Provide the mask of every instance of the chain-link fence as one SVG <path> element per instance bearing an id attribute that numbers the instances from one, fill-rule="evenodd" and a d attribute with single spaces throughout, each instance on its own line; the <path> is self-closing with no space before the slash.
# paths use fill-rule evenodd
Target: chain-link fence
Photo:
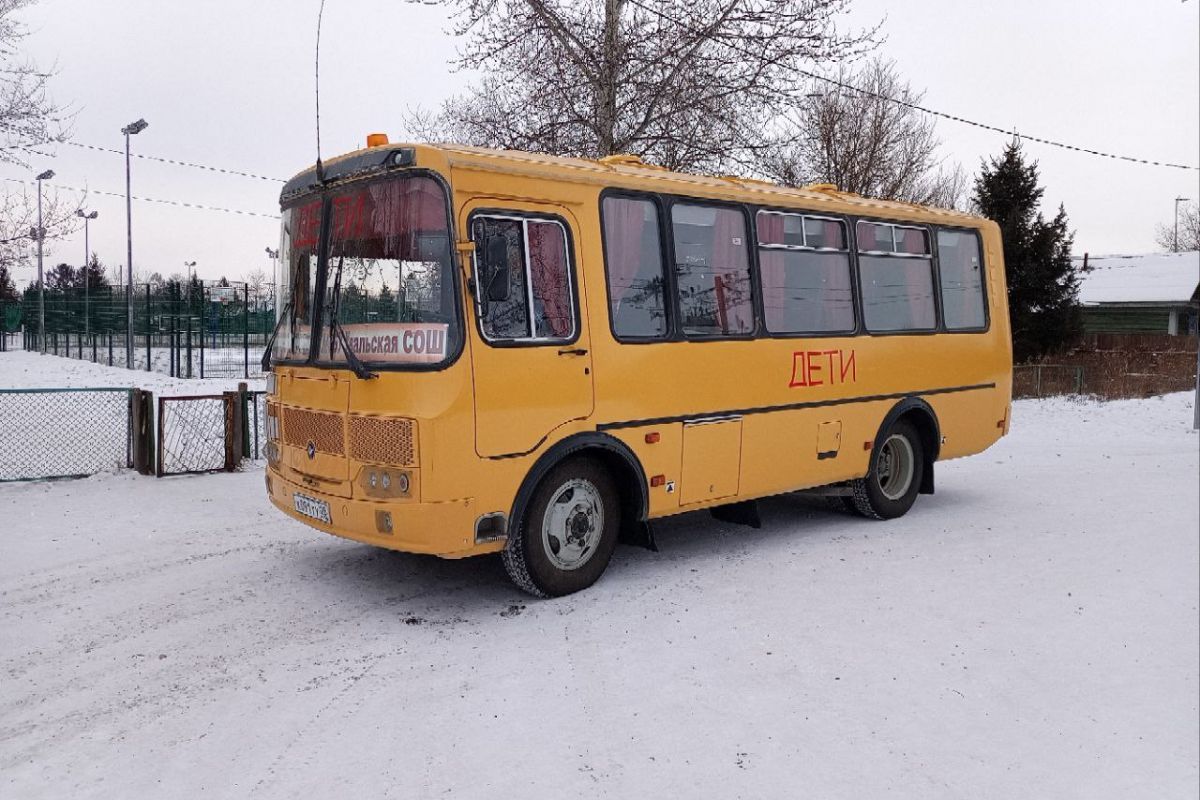
<path id="1" fill-rule="evenodd" d="M 82 389 L 0 389 L 0 481 L 28 480 L 46 478 L 77 477 L 131 466 L 131 390 L 123 388 L 86 388 Z"/>
<path id="2" fill-rule="evenodd" d="M 251 377 L 261 373 L 261 356 L 275 324 L 274 291 L 273 284 L 215 283 L 193 280 L 189 282 L 168 281 L 158 284 L 134 284 L 131 298 L 125 286 L 72 287 L 46 290 L 42 299 L 35 285 L 26 290 L 19 311 L 24 324 L 23 348 L 115 366 L 158 372 L 176 377 Z M 132 338 L 128 336 L 129 303 L 132 307 Z M 44 303 L 45 335 L 40 334 Z"/>
<path id="3" fill-rule="evenodd" d="M 160 476 L 236 469 L 243 458 L 261 459 L 266 429 L 266 392 L 238 391 L 212 395 L 158 397 L 157 458 L 157 472 Z"/>
<path id="4" fill-rule="evenodd" d="M 160 477 L 164 475 L 206 472 L 231 469 L 232 450 L 228 445 L 233 421 L 233 398 L 227 394 L 167 397 L 158 398 L 158 442 L 157 473 Z"/>

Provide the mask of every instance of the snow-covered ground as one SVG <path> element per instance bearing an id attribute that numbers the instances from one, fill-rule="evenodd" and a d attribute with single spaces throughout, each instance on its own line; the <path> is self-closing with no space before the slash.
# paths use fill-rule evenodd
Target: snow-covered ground
<path id="1" fill-rule="evenodd" d="M 163 372 L 132 370 L 51 354 L 14 350 L 0 353 L 0 389 L 23 388 L 135 387 L 159 393 L 192 394 L 207 394 L 235 390 L 239 382 L 246 382 L 251 390 L 261 389 L 264 382 L 262 378 L 253 376 L 247 381 L 239 377 L 198 379 L 172 378 Z"/>
<path id="2" fill-rule="evenodd" d="M 513 589 L 495 557 L 453 562 L 387 552 L 322 535 L 276 513 L 264 499 L 261 471 L 156 480 L 121 473 L 68 482 L 0 486 L 0 796 L 16 798 L 573 797 L 800 798 L 1169 798 L 1196 796 L 1198 779 L 1200 531 L 1199 463 L 1190 394 L 1104 404 L 1058 399 L 1015 403 L 1011 436 L 983 455 L 939 465 L 938 490 L 902 519 L 880 524 L 829 512 L 817 501 L 791 495 L 763 503 L 764 527 L 755 531 L 691 513 L 656 525 L 661 553 L 621 547 L 601 583 L 579 595 L 539 603 Z"/>

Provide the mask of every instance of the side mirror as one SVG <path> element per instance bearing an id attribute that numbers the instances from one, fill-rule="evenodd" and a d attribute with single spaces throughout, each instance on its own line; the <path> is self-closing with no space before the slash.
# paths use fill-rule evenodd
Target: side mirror
<path id="1" fill-rule="evenodd" d="M 488 237 L 486 244 L 484 263 L 485 287 L 485 296 L 488 301 L 504 302 L 508 300 L 510 295 L 510 283 L 507 240 L 501 235 L 493 235 Z"/>

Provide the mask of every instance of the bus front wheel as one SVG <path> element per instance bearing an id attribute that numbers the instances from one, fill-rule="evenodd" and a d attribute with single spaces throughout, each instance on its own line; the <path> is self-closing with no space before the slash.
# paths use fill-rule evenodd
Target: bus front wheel
<path id="1" fill-rule="evenodd" d="M 919 491 L 924 467 L 924 455 L 918 433 L 910 423 L 900 419 L 880 434 L 880 443 L 873 451 L 869 472 L 864 478 L 851 481 L 854 508 L 864 516 L 876 519 L 890 519 L 900 517 L 911 508 Z"/>
<path id="2" fill-rule="evenodd" d="M 611 476 L 598 462 L 585 458 L 574 458 L 557 465 L 539 483 L 531 498 L 516 535 L 510 537 L 502 556 L 510 579 L 524 590 L 541 598 L 566 595 L 589 587 L 598 579 L 608 565 L 617 542 L 620 522 L 620 509 L 616 487 Z"/>

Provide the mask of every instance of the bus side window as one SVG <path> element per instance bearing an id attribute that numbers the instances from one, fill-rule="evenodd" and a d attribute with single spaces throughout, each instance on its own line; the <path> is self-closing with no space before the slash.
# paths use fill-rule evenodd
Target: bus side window
<path id="1" fill-rule="evenodd" d="M 563 226 L 556 220 L 517 217 L 481 216 L 472 223 L 472 232 L 476 247 L 477 274 L 482 282 L 480 300 L 480 321 L 483 334 L 489 341 L 512 340 L 566 341 L 574 338 L 576 330 L 572 299 L 566 235 Z M 506 255 L 507 263 L 495 263 Z M 507 279 L 507 287 L 495 284 Z"/>
<path id="2" fill-rule="evenodd" d="M 937 328 L 932 261 L 928 233 L 924 228 L 860 221 L 857 225 L 860 282 L 865 328 L 871 332 L 931 331 Z"/>
<path id="3" fill-rule="evenodd" d="M 945 325 L 948 330 L 975 330 L 985 328 L 986 322 L 983 289 L 983 269 L 979 238 L 974 232 L 951 230 L 938 230 L 937 237 L 941 296 Z"/>
<path id="4" fill-rule="evenodd" d="M 849 254 L 843 221 L 836 219 L 762 210 L 756 215 L 761 285 L 767 331 L 774 334 L 819 333 L 850 333 L 856 328 Z"/>
<path id="5" fill-rule="evenodd" d="M 745 216 L 741 210 L 726 207 L 685 204 L 672 205 L 671 214 L 681 329 L 686 336 L 745 336 L 754 332 L 754 320 Z"/>
<path id="6" fill-rule="evenodd" d="M 658 217 L 655 204 L 651 201 L 624 197 L 608 197 L 603 200 L 603 226 L 610 315 L 613 332 L 617 338 L 658 338 L 666 335 L 667 329 L 663 268 Z"/>

